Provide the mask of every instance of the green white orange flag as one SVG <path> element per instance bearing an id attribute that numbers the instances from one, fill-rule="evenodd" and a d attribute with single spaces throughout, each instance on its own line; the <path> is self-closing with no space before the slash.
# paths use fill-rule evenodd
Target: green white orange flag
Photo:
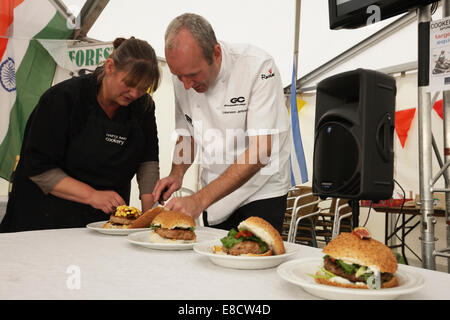
<path id="1" fill-rule="evenodd" d="M 9 180 L 15 162 L 15 158 L 20 152 L 26 122 L 29 116 L 43 92 L 51 86 L 56 66 L 55 62 L 38 41 L 38 39 L 67 39 L 73 32 L 66 20 L 48 0 L 0 0 L 0 177 Z"/>

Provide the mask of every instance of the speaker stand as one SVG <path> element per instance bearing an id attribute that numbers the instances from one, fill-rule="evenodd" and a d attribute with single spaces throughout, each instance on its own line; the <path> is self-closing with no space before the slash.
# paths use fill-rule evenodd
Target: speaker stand
<path id="1" fill-rule="evenodd" d="M 352 214 L 353 224 L 353 228 L 355 228 L 359 226 L 359 215 L 360 213 L 359 200 L 351 200 L 349 201 L 352 208 Z"/>

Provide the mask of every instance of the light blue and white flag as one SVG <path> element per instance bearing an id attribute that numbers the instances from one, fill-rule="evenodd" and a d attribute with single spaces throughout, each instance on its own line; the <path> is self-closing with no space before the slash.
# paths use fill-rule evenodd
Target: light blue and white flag
<path id="1" fill-rule="evenodd" d="M 291 152 L 290 160 L 291 166 L 291 185 L 293 186 L 301 184 L 308 182 L 308 175 L 302 141 L 299 122 L 298 111 L 297 107 L 296 84 L 296 77 L 295 62 L 294 60 L 293 68 L 291 88 L 290 108 L 291 112 L 290 111 L 291 118 L 294 149 L 295 149 L 295 154 Z M 295 179 L 294 171 L 297 172 L 299 171 L 301 176 L 301 183 L 299 183 L 300 181 Z"/>

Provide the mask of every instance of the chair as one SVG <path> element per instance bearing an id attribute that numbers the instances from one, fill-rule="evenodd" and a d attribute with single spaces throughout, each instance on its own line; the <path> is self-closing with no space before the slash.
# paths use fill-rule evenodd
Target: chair
<path id="1" fill-rule="evenodd" d="M 352 232 L 352 209 L 348 203 L 348 199 L 336 198 L 332 198 L 331 203 L 329 207 L 320 208 L 320 212 L 316 220 L 316 236 L 326 243 L 337 236 L 341 232 Z"/>
<path id="2" fill-rule="evenodd" d="M 172 196 L 175 197 L 182 197 L 192 195 L 195 193 L 194 191 L 188 188 L 182 187 L 180 189 L 174 192 Z"/>
<path id="3" fill-rule="evenodd" d="M 311 187 L 301 186 L 294 186 L 289 191 L 287 201 L 287 207 L 283 225 L 282 236 L 285 241 L 292 242 L 297 242 L 317 247 L 317 242 L 316 240 L 314 222 L 315 216 L 319 214 L 319 210 L 318 205 L 320 201 L 318 197 L 313 195 Z"/>

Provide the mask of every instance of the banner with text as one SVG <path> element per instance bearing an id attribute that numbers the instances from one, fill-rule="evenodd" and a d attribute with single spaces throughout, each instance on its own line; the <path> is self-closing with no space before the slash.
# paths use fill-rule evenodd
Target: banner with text
<path id="1" fill-rule="evenodd" d="M 106 60 L 113 51 L 113 46 L 111 42 L 100 42 L 96 43 L 82 44 L 78 41 L 69 40 L 65 41 L 55 40 L 39 40 L 42 45 L 54 59 L 58 66 L 69 71 L 71 77 L 93 72 L 97 66 Z"/>
<path id="2" fill-rule="evenodd" d="M 430 22 L 430 68 L 429 66 L 430 73 L 428 90 L 429 92 L 436 91 L 450 90 L 450 17 L 446 18 Z"/>

